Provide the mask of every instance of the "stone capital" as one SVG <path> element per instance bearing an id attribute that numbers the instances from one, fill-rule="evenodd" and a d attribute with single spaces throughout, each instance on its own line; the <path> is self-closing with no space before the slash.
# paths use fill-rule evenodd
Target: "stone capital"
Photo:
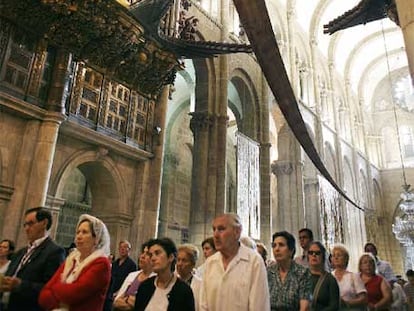
<path id="1" fill-rule="evenodd" d="M 208 130 L 211 125 L 212 122 L 211 117 L 208 113 L 209 112 L 191 112 L 190 115 L 192 117 L 190 123 L 190 127 L 193 133 L 195 133 L 199 131 L 204 131 Z"/>
<path id="2" fill-rule="evenodd" d="M 294 170 L 294 165 L 292 162 L 284 161 L 273 161 L 271 165 L 271 170 L 273 174 L 277 176 L 286 175 L 290 175 Z"/>

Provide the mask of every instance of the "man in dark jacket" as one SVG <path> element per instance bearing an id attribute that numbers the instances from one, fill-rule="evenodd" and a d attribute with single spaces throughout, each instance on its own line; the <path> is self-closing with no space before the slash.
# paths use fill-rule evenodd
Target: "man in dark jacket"
<path id="1" fill-rule="evenodd" d="M 2 283 L 1 290 L 3 293 L 2 301 L 5 305 L 5 309 L 9 311 L 37 311 L 41 309 L 37 302 L 40 291 L 45 284 L 53 275 L 64 259 L 64 249 L 55 244 L 48 235 L 48 231 L 52 224 L 52 217 L 50 212 L 41 207 L 36 207 L 26 211 L 23 225 L 29 244 L 28 246 L 21 249 L 16 253 L 9 266 Z"/>

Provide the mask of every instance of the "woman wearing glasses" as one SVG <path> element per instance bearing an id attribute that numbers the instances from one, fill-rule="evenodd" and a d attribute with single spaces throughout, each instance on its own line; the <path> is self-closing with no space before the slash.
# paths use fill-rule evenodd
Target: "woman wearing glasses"
<path id="1" fill-rule="evenodd" d="M 337 282 L 333 276 L 325 270 L 326 249 L 320 242 L 316 241 L 311 243 L 307 254 L 312 283 L 312 295 L 311 310 L 326 311 L 338 311 L 340 303 L 339 288 Z"/>
<path id="2" fill-rule="evenodd" d="M 298 264 L 293 260 L 295 252 L 295 238 L 288 232 L 283 231 L 274 233 L 272 247 L 276 263 L 267 268 L 268 276 L 268 280 L 270 295 L 271 310 L 296 310 L 303 311 L 308 310 L 309 304 L 311 297 L 311 276 L 308 269 Z"/>
<path id="3" fill-rule="evenodd" d="M 341 299 L 341 308 L 338 310 L 345 310 L 360 311 L 366 310 L 367 304 L 367 291 L 365 288 L 364 284 L 358 274 L 353 273 L 347 270 L 349 259 L 349 254 L 346 248 L 342 245 L 336 244 L 332 250 L 332 263 L 335 269 L 332 273 L 338 282 Z"/>

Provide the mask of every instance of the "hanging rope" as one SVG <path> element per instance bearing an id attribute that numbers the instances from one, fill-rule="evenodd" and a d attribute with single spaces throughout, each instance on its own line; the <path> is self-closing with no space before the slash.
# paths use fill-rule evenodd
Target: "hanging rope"
<path id="1" fill-rule="evenodd" d="M 403 188 L 407 190 L 408 190 L 409 186 L 407 183 L 405 171 L 404 161 L 403 159 L 401 142 L 400 137 L 400 132 L 396 107 L 393 94 L 391 94 L 391 101 L 393 109 L 394 121 L 395 122 L 397 138 L 400 156 L 400 160 L 402 169 L 402 174 L 404 185 L 403 183 Z M 388 50 L 386 40 L 384 26 L 383 21 L 381 21 L 382 34 L 383 40 L 386 59 L 387 69 L 389 84 L 391 92 L 393 87 L 390 67 Z"/>

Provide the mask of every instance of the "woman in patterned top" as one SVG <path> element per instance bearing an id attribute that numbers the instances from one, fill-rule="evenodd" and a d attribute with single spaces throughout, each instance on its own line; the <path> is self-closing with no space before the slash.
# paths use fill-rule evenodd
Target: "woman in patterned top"
<path id="1" fill-rule="evenodd" d="M 311 297 L 311 276 L 309 270 L 293 261 L 295 250 L 295 238 L 288 232 L 282 231 L 274 233 L 272 238 L 273 242 L 272 244 L 273 252 L 276 263 L 267 268 L 268 276 L 268 280 L 270 295 L 271 310 L 300 311 L 308 310 L 309 304 Z"/>

